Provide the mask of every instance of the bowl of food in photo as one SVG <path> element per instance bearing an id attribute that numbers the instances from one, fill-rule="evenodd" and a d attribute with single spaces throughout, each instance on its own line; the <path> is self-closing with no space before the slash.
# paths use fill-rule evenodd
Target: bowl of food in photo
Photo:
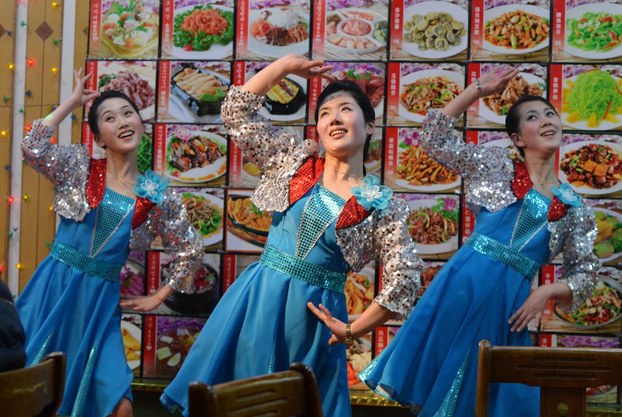
<path id="1" fill-rule="evenodd" d="M 164 304 L 176 312 L 185 315 L 205 315 L 212 312 L 219 299 L 219 285 L 218 287 L 219 276 L 218 272 L 210 265 L 206 264 L 202 264 L 194 277 L 194 283 L 198 290 L 194 293 L 183 293 L 176 291 L 164 300 Z M 173 267 L 172 263 L 162 267 L 162 277 L 163 281 L 167 281 L 171 273 L 170 268 Z"/>
<path id="2" fill-rule="evenodd" d="M 228 195 L 227 204 L 227 216 L 226 214 L 227 230 L 236 236 L 246 241 L 262 246 L 264 245 L 267 239 L 271 221 L 271 213 L 259 210 L 251 201 L 250 196 L 240 195 Z"/>

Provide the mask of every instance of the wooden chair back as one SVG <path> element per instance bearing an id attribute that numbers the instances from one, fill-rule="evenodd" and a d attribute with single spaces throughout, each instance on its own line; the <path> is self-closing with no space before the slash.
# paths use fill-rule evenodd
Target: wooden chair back
<path id="1" fill-rule="evenodd" d="M 41 363 L 33 366 L 0 373 L 0 414 L 4 416 L 19 417 L 50 417 L 55 416 L 63 397 L 65 374 L 65 354 L 60 352 L 48 354 Z"/>
<path id="2" fill-rule="evenodd" d="M 475 417 L 488 417 L 488 395 L 490 383 L 519 383 L 540 387 L 540 417 L 586 417 L 586 388 L 608 385 L 622 385 L 622 349 L 578 348 L 516 347 L 494 347 L 486 340 L 482 340 L 479 345 L 479 355 Z"/>
<path id="3" fill-rule="evenodd" d="M 199 382 L 192 382 L 189 387 L 189 417 L 238 417 L 269 416 L 323 417 L 322 408 L 316 379 L 311 369 L 306 365 L 299 363 L 295 363 L 286 371 L 218 384 L 210 386 Z"/>

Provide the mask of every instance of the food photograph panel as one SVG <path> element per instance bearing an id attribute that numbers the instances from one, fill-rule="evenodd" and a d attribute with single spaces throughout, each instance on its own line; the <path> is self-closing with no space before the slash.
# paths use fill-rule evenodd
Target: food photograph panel
<path id="1" fill-rule="evenodd" d="M 88 57 L 93 58 L 116 59 L 149 59 L 156 58 L 158 54 L 159 26 L 160 18 L 160 0 L 135 0 L 131 1 L 115 0 L 92 0 L 90 4 L 90 20 Z"/>
<path id="2" fill-rule="evenodd" d="M 310 0 L 238 0 L 237 4 L 236 49 L 236 59 L 243 60 L 273 60 L 288 54 L 308 55 L 310 44 L 310 26 L 311 11 Z"/>
<path id="3" fill-rule="evenodd" d="M 266 242 L 272 219 L 272 214 L 267 211 L 263 211 L 256 207 L 251 200 L 252 190 L 229 188 L 226 194 L 226 250 L 236 252 L 250 252 L 261 253 Z"/>
<path id="4" fill-rule="evenodd" d="M 483 0 L 471 0 L 472 18 L 470 54 L 470 59 L 478 61 L 517 61 L 540 62 L 548 61 L 551 25 L 550 0 L 536 0 L 527 4 L 519 0 L 509 0 L 502 2 L 494 2 Z M 504 3 L 503 5 L 494 3 Z"/>
<path id="5" fill-rule="evenodd" d="M 388 126 L 420 126 L 424 120 L 428 109 L 441 109 L 461 92 L 465 86 L 465 67 L 459 64 L 449 63 L 389 63 L 389 73 L 390 85 L 388 89 L 387 104 L 388 108 L 387 121 Z M 456 124 L 460 125 L 461 121 Z"/>
<path id="6" fill-rule="evenodd" d="M 420 129 L 413 127 L 387 127 L 386 131 L 385 164 L 384 176 L 386 184 L 396 191 L 434 193 L 460 192 L 461 181 L 460 177 L 431 158 L 421 146 L 419 140 Z"/>
<path id="7" fill-rule="evenodd" d="M 234 0 L 162 0 L 161 57 L 168 59 L 180 59 L 196 61 L 205 60 L 230 60 L 233 56 L 233 50 L 235 27 Z"/>
<path id="8" fill-rule="evenodd" d="M 172 186 L 180 186 L 211 187 L 224 185 L 226 181 L 228 143 L 226 129 L 221 125 L 156 124 L 155 128 L 154 139 L 155 158 L 154 163 L 154 170 L 169 179 Z"/>
<path id="9" fill-rule="evenodd" d="M 552 61 L 557 62 L 620 62 L 622 58 L 622 4 L 618 1 L 588 1 L 566 0 L 553 0 L 553 12 L 556 17 L 555 28 L 553 32 Z"/>
<path id="10" fill-rule="evenodd" d="M 316 0 L 312 19 L 314 23 L 312 42 L 312 58 L 317 59 L 347 61 L 386 61 L 387 57 L 388 27 L 388 0 Z"/>
<path id="11" fill-rule="evenodd" d="M 227 62 L 160 61 L 159 65 L 158 106 L 158 121 L 173 121 L 187 123 L 222 123 L 220 112 L 222 104 L 231 83 L 231 64 Z"/>
<path id="12" fill-rule="evenodd" d="M 467 55 L 469 24 L 468 0 L 447 1 L 411 0 L 396 0 L 391 3 L 390 60 L 426 61 L 431 60 L 467 60 Z"/>
<path id="13" fill-rule="evenodd" d="M 121 319 L 121 333 L 123 341 L 126 359 L 128 366 L 136 378 L 141 376 L 142 339 L 143 317 L 139 314 L 122 314 Z"/>
<path id="14" fill-rule="evenodd" d="M 473 82 L 482 75 L 490 72 L 499 73 L 506 69 L 511 68 L 517 69 L 519 73 L 506 86 L 503 91 L 481 98 L 467 109 L 467 128 L 489 128 L 504 129 L 506 115 L 511 106 L 522 96 L 529 95 L 548 97 L 547 70 L 546 65 L 531 63 L 514 64 L 482 63 L 470 63 L 468 66 L 469 82 Z"/>

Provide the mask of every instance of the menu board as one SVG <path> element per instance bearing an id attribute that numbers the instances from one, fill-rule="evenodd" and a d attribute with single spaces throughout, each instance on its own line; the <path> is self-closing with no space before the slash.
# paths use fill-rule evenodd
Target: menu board
<path id="1" fill-rule="evenodd" d="M 376 124 L 364 169 L 377 176 L 407 202 L 411 212 L 407 222 L 425 265 L 420 296 L 450 257 L 469 239 L 477 219 L 466 202 L 464 180 L 430 158 L 420 146 L 419 137 L 427 110 L 442 107 L 483 74 L 515 67 L 520 73 L 502 92 L 476 101 L 455 125 L 455 134 L 471 145 L 505 147 L 515 159 L 520 157 L 504 130 L 506 110 L 522 95 L 533 94 L 548 98 L 559 111 L 565 132 L 556 163 L 557 173 L 594 208 L 598 230 L 594 252 L 606 267 L 599 272 L 602 283 L 591 297 L 596 312 L 568 311 L 567 306 L 550 304 L 541 324 L 529 327 L 543 346 L 619 346 L 622 322 L 622 312 L 606 307 L 622 298 L 620 273 L 622 240 L 622 5 L 619 1 L 549 0 L 522 1 L 516 0 L 144 0 L 123 1 L 93 0 L 91 4 L 87 72 L 93 73 L 88 88 L 121 90 L 136 101 L 147 129 L 139 148 L 139 169 L 152 169 L 167 178 L 186 204 L 190 218 L 203 237 L 205 252 L 200 274 L 200 301 L 174 297 L 153 313 L 124 315 L 123 325 L 128 363 L 138 377 L 172 378 L 217 301 L 248 265 L 258 260 L 267 239 L 272 214 L 255 208 L 250 198 L 263 173 L 256 164 L 247 159 L 227 135 L 220 116 L 221 103 L 231 85 L 241 85 L 269 63 L 288 53 L 299 54 L 331 64 L 330 78 L 352 80 L 367 94 L 375 110 Z M 294 136 L 317 140 L 315 116 L 317 98 L 328 82 L 325 78 L 304 79 L 291 74 L 269 91 L 259 113 Z M 122 271 L 122 297 L 154 293 L 166 278 L 168 260 L 157 240 L 148 253 L 132 253 Z M 399 318 L 361 338 L 347 351 L 349 384 L 352 390 L 365 390 L 355 375 L 387 346 L 404 321 Z M 382 288 L 382 264 L 372 263 L 348 275 L 346 290 L 349 318 L 356 319 Z M 533 286 L 561 279 L 561 257 L 540 269 Z M 588 397 L 594 402 L 617 402 L 619 389 L 614 387 Z M 94 156 L 104 156 L 85 122 L 82 137 Z"/>

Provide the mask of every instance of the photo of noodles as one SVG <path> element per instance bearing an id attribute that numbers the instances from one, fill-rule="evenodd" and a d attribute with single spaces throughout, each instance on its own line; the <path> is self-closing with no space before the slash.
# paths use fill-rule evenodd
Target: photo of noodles
<path id="1" fill-rule="evenodd" d="M 548 41 L 550 26 L 549 19 L 519 9 L 504 13 L 497 17 L 490 20 L 485 23 L 484 32 L 484 39 L 494 46 L 505 48 L 512 50 L 530 49 L 535 48 L 543 42 Z"/>
<path id="2" fill-rule="evenodd" d="M 400 96 L 400 102 L 408 112 L 417 114 L 423 116 L 429 108 L 442 108 L 462 91 L 462 88 L 455 82 L 451 80 L 445 75 L 437 75 L 439 76 L 422 77 L 413 82 L 402 85 Z"/>
<path id="3" fill-rule="evenodd" d="M 562 105 L 563 121 L 573 127 L 580 128 L 592 128 L 600 130 L 605 130 L 620 126 L 618 115 L 622 114 L 622 79 L 615 77 L 607 71 L 601 70 L 591 70 L 565 80 Z"/>
<path id="4" fill-rule="evenodd" d="M 404 180 L 409 184 L 415 186 L 428 186 L 440 184 L 450 184 L 456 182 L 458 176 L 428 156 L 426 152 L 418 145 L 411 145 L 399 155 L 399 161 L 396 170 L 398 177 Z"/>
<path id="5" fill-rule="evenodd" d="M 374 282 L 368 275 L 361 273 L 350 272 L 345 283 L 344 292 L 346 296 L 347 310 L 349 315 L 356 315 L 360 314 L 370 305 L 374 298 Z"/>
<path id="6" fill-rule="evenodd" d="M 604 143 L 587 143 L 575 149 L 569 150 L 561 157 L 560 164 L 560 169 L 566 176 L 566 180 L 575 187 L 587 187 L 599 190 L 604 190 L 609 189 L 617 185 L 622 179 L 622 155 L 610 146 Z"/>
<path id="7" fill-rule="evenodd" d="M 187 209 L 189 220 L 193 225 L 205 239 L 214 240 L 210 238 L 214 235 L 216 241 L 221 240 L 223 235 L 221 233 L 223 225 L 223 208 L 218 203 L 223 201 L 214 197 L 208 198 L 207 196 L 188 192 L 182 192 L 182 200 Z"/>
<path id="8" fill-rule="evenodd" d="M 272 218 L 271 213 L 259 210 L 252 202 L 249 196 L 237 195 L 229 195 L 227 199 L 227 214 L 226 218 L 227 224 L 227 230 L 243 240 L 262 246 L 266 241 Z"/>
<path id="9" fill-rule="evenodd" d="M 300 14 L 288 8 L 275 8 L 271 9 L 265 9 L 256 11 L 259 17 L 251 23 L 249 32 L 252 36 L 263 44 L 274 46 L 285 46 L 305 41 L 309 38 L 309 25 L 307 20 Z"/>
<path id="10" fill-rule="evenodd" d="M 494 113 L 499 116 L 505 116 L 512 105 L 521 97 L 527 95 L 544 96 L 545 87 L 544 83 L 529 83 L 524 76 L 518 75 L 509 81 L 509 82 L 502 92 L 487 96 L 482 99 L 485 105 Z"/>

